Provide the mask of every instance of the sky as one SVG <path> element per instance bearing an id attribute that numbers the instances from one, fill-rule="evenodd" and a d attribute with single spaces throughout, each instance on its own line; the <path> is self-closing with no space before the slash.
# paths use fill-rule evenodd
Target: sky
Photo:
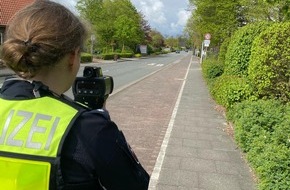
<path id="1" fill-rule="evenodd" d="M 189 4 L 188 0 L 131 0 L 132 4 L 137 8 L 137 10 L 142 12 L 145 16 L 145 18 L 148 22 L 152 29 L 155 29 L 160 32 L 163 36 L 167 37 L 171 36 L 175 37 L 182 34 L 184 27 L 186 24 L 187 20 L 190 16 L 191 12 L 187 10 Z M 64 5 L 76 13 L 75 7 L 77 0 L 53 0 L 60 3 Z"/>

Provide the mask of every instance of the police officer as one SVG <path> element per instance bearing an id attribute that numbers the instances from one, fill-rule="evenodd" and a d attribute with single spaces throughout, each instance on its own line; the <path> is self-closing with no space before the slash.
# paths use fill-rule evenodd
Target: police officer
<path id="1" fill-rule="evenodd" d="M 111 119 L 106 109 L 93 110 L 82 106 L 68 99 L 63 95 L 72 85 L 80 66 L 80 48 L 84 42 L 86 35 L 86 30 L 82 22 L 66 8 L 59 4 L 46 0 L 33 3 L 16 14 L 6 32 L 6 38 L 2 48 L 2 61 L 20 77 L 14 78 L 7 78 L 2 87 L 0 99 L 0 177 L 1 189 L 10 190 L 24 189 L 49 190 L 59 189 L 80 190 L 96 190 L 100 189 L 117 190 L 144 190 L 148 188 L 149 176 L 139 162 L 122 133 Z"/>

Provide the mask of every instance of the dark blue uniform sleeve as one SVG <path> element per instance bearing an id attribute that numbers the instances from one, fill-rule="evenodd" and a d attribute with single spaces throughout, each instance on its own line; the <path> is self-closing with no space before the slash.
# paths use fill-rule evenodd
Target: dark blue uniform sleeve
<path id="1" fill-rule="evenodd" d="M 98 118 L 95 113 L 88 114 L 82 125 L 86 128 L 88 128 L 86 132 L 90 133 L 87 137 L 87 150 L 93 161 L 99 178 L 99 182 L 107 189 L 112 190 L 147 190 L 149 182 L 149 176 L 148 174 L 139 162 L 136 156 L 133 151 L 130 147 L 125 138 L 123 134 L 118 128 L 115 123 L 106 118 L 106 111 L 103 119 Z M 86 131 L 82 131 L 83 134 Z"/>

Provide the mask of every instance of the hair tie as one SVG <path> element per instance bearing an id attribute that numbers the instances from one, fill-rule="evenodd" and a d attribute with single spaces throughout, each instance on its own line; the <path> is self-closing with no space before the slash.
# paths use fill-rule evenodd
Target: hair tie
<path id="1" fill-rule="evenodd" d="M 25 46 L 26 46 L 30 45 L 31 41 L 31 39 L 28 39 L 24 41 Z"/>
<path id="2" fill-rule="evenodd" d="M 28 48 L 28 52 L 32 53 L 30 52 L 36 52 L 38 50 L 39 46 L 38 44 L 31 43 L 31 39 L 30 39 L 23 41 L 25 46 Z"/>

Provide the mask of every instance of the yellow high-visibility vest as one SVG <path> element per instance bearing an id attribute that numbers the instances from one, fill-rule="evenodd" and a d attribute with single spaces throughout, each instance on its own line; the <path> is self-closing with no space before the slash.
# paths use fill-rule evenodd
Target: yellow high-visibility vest
<path id="1" fill-rule="evenodd" d="M 41 97 L 41 98 L 22 100 L 8 100 L 0 98 L 0 187 L 4 190 L 46 190 L 51 189 L 51 176 L 56 176 L 56 174 L 51 174 L 51 169 L 56 167 L 55 165 L 59 163 L 61 150 L 64 140 L 71 127 L 72 123 L 79 114 L 79 110 L 59 100 L 49 97 Z"/>

